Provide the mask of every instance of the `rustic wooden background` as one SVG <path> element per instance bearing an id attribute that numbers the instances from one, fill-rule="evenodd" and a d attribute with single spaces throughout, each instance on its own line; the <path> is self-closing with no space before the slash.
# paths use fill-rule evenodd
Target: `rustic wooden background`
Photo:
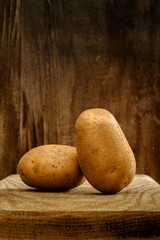
<path id="1" fill-rule="evenodd" d="M 160 0 L 154 0 L 78 0 L 0 0 L 0 179 L 16 171 L 17 164 L 21 156 L 29 149 L 41 144 L 54 143 L 74 145 L 74 124 L 80 112 L 88 108 L 101 107 L 107 109 L 113 113 L 119 122 L 135 154 L 137 162 L 137 173 L 145 173 L 151 176 L 160 183 Z"/>

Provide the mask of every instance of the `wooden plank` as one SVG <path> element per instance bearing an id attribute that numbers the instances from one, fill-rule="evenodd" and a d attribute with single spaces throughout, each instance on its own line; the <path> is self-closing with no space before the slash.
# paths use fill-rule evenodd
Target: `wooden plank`
<path id="1" fill-rule="evenodd" d="M 20 180 L 19 175 L 11 175 L 0 182 L 0 239 L 7 239 L 10 237 L 13 239 L 24 239 L 123 239 L 128 237 L 128 239 L 143 239 L 147 236 L 147 239 L 160 239 L 160 185 L 158 184 L 149 177 L 145 175 L 136 175 L 131 184 L 120 192 L 113 195 L 105 195 L 100 193 L 92 187 L 86 182 L 79 187 L 65 192 L 42 192 L 27 186 Z"/>
<path id="2" fill-rule="evenodd" d="M 54 46 L 53 37 L 51 34 L 50 26 L 51 22 L 50 14 L 47 1 L 22 1 L 21 27 L 21 35 L 22 59 L 23 63 L 21 67 L 21 76 L 22 80 L 21 85 L 21 104 L 20 127 L 20 151 L 22 155 L 28 150 L 36 146 L 49 143 L 57 143 L 57 118 L 59 110 L 56 101 L 56 86 L 54 72 Z"/>
<path id="3" fill-rule="evenodd" d="M 134 211 L 160 211 L 160 185 L 154 181 L 148 176 L 144 175 L 136 175 L 136 176 L 130 185 L 129 185 L 120 192 L 116 194 L 110 195 L 106 195 L 102 194 L 89 185 L 87 181 L 79 187 L 66 192 L 58 193 L 48 192 L 44 192 L 31 188 L 26 185 L 20 180 L 19 175 L 11 175 L 0 182 L 0 203 L 1 209 L 6 210 L 13 211 L 11 210 L 17 211 L 21 209 L 23 211 L 63 211 L 67 212 L 78 211 Z"/>
<path id="4" fill-rule="evenodd" d="M 74 240 L 78 239 L 91 240 L 95 239 L 102 240 L 130 239 L 131 240 L 146 239 L 150 240 L 155 239 L 160 239 L 160 216 L 159 212 L 152 213 L 148 212 L 113 212 L 100 212 L 100 214 L 96 212 L 90 212 L 86 213 L 78 212 L 70 214 L 66 213 L 58 213 L 53 212 L 49 213 L 29 212 L 9 212 L 6 213 L 0 212 L 0 220 L 1 224 L 0 235 L 0 239 L 6 240 L 7 239 L 43 239 L 70 240 L 70 239 Z"/>
<path id="5" fill-rule="evenodd" d="M 19 160 L 19 140 L 20 106 L 20 79 L 21 61 L 20 50 L 21 52 L 20 39 L 20 24 L 19 20 L 20 10 L 20 1 L 13 0 L 11 1 L 8 0 L 4 1 L 0 0 L 0 144 L 0 179 L 2 179 L 8 175 L 16 171 L 16 167 Z"/>

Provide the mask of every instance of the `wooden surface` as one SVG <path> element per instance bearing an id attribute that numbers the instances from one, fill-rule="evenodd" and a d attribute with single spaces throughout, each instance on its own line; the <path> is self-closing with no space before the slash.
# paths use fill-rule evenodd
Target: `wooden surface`
<path id="1" fill-rule="evenodd" d="M 79 1 L 73 0 L 0 0 L 0 143 L 0 179 L 16 171 L 17 164 L 20 158 L 28 149 L 41 144 L 56 143 L 74 145 L 74 124 L 79 114 L 87 108 L 102 107 L 112 112 L 119 122 L 135 154 L 137 162 L 137 173 L 145 173 L 151 176 L 160 183 L 160 166 L 159 162 L 160 148 L 160 44 L 160 1 L 156 0 L 121 1 L 109 0 L 83 0 Z"/>
<path id="2" fill-rule="evenodd" d="M 96 190 L 86 182 L 79 187 L 65 192 L 53 193 L 55 192 L 43 192 L 29 187 L 20 180 L 19 175 L 11 175 L 0 182 L 0 239 L 60 239 L 128 239 L 160 239 L 160 185 L 158 184 L 149 177 L 145 175 L 136 175 L 131 184 L 120 192 L 113 195 L 106 195 L 102 194 Z"/>

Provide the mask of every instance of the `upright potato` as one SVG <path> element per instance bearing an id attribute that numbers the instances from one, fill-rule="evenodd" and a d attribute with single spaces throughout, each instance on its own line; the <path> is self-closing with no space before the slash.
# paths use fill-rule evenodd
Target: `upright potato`
<path id="1" fill-rule="evenodd" d="M 78 160 L 83 173 L 92 186 L 98 190 L 105 193 L 115 193 L 119 191 L 128 185 L 132 180 L 135 174 L 136 168 L 136 164 L 135 160 L 134 155 L 120 127 L 118 123 L 112 114 L 106 110 L 96 108 L 98 109 L 91 109 L 87 110 L 80 114 L 76 122 L 76 147 L 78 156 Z"/>
<path id="2" fill-rule="evenodd" d="M 57 191 L 61 191 L 69 189 L 76 187 L 82 183 L 83 183 L 85 179 L 82 173 L 77 160 L 77 155 L 75 147 L 62 145 L 44 145 L 32 149 L 23 156 L 20 161 L 18 165 L 18 171 L 23 182 L 32 187 L 49 190 Z"/>

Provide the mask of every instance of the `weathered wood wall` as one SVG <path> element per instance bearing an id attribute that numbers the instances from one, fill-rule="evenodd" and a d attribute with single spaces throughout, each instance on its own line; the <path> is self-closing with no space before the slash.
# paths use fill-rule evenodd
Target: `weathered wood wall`
<path id="1" fill-rule="evenodd" d="M 0 0 L 0 178 L 15 172 L 17 164 L 21 156 L 29 149 L 38 145 L 50 143 L 57 143 L 74 145 L 74 124 L 80 112 L 88 108 L 101 107 L 106 108 L 114 114 L 121 126 L 136 156 L 137 164 L 137 173 L 144 173 L 148 174 L 160 182 L 160 50 L 160 0 L 154 0 L 98 0 L 70 0 Z"/>

